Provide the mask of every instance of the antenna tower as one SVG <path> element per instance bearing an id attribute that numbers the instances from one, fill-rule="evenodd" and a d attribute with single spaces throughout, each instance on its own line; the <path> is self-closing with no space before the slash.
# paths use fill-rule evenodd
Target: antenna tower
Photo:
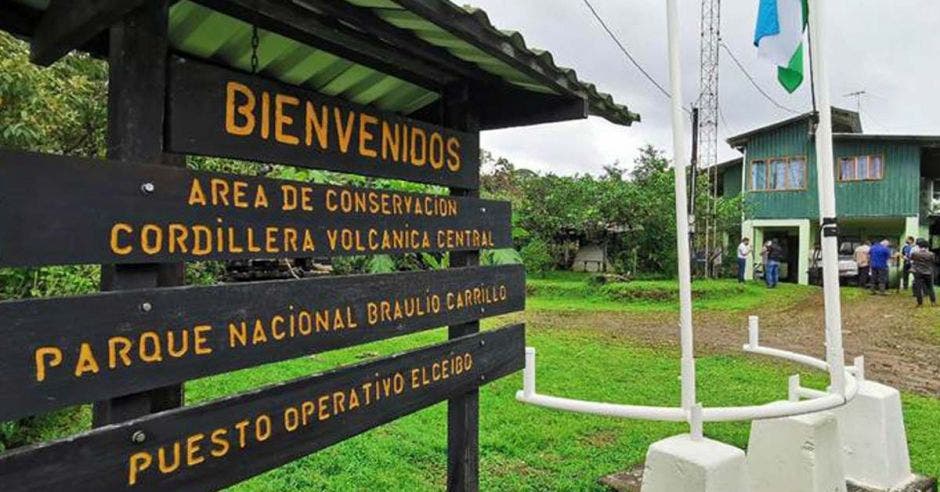
<path id="1" fill-rule="evenodd" d="M 719 49 L 721 40 L 720 31 L 720 0 L 702 0 L 701 5 L 700 72 L 700 93 L 697 104 L 699 111 L 697 129 L 698 143 L 697 168 L 693 172 L 704 172 L 707 198 L 704 213 L 699 213 L 695 230 L 699 232 L 698 248 L 704 255 L 704 276 L 709 277 L 715 275 L 711 259 L 719 250 L 720 242 L 717 229 L 717 171 L 719 100 Z M 693 197 L 699 195 L 699 189 L 692 190 Z"/>

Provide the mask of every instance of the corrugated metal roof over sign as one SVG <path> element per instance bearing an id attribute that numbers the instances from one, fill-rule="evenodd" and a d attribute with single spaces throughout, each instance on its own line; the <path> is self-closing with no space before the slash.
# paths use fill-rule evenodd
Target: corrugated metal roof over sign
<path id="1" fill-rule="evenodd" d="M 400 48 L 404 57 L 413 55 L 412 44 L 422 44 L 416 51 L 440 50 L 425 59 L 416 56 L 415 65 L 460 79 L 462 75 L 484 81 L 476 90 L 482 104 L 510 105 L 513 117 L 482 122 L 484 128 L 570 119 L 584 116 L 571 108 L 553 113 L 552 108 L 579 99 L 585 101 L 589 113 L 626 126 L 640 118 L 607 94 L 598 91 L 593 84 L 580 81 L 573 69 L 557 66 L 549 52 L 528 47 L 519 32 L 497 30 L 482 10 L 460 7 L 447 0 L 278 0 L 179 0 L 171 6 L 169 27 L 172 49 L 246 71 L 251 70 L 251 43 L 252 23 L 245 19 L 257 19 L 256 13 L 264 10 L 275 28 L 259 29 L 258 69 L 263 75 L 363 104 L 403 114 L 417 113 L 440 99 L 441 84 L 422 83 L 415 70 L 398 70 L 395 60 L 385 60 L 375 52 L 363 57 L 361 50 L 395 54 Z M 28 6 L 38 17 L 48 5 L 48 0 L 13 0 L 16 4 Z M 333 52 L 311 46 L 326 26 L 326 39 Z M 354 40 L 362 44 L 347 51 L 342 40 Z M 333 13 L 351 13 L 353 18 L 365 23 L 358 24 Z M 28 36 L 35 26 L 20 27 L 19 32 Z M 292 33 L 305 33 L 299 42 Z M 370 66 L 384 65 L 383 72 Z M 347 58 L 336 54 L 345 50 Z"/>

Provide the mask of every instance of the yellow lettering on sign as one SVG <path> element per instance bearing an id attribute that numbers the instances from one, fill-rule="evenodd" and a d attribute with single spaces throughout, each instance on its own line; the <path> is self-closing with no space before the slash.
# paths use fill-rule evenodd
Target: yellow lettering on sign
<path id="1" fill-rule="evenodd" d="M 427 154 L 426 150 L 427 144 L 427 134 L 423 129 L 416 127 L 412 128 L 410 143 L 411 149 L 411 163 L 416 166 L 420 167 L 426 164 L 427 158 Z"/>
<path id="2" fill-rule="evenodd" d="M 198 178 L 194 178 L 191 185 L 189 197 L 187 202 L 189 206 L 196 205 L 200 205 L 204 206 L 207 205 L 206 198 L 205 194 Z"/>
<path id="3" fill-rule="evenodd" d="M 117 223 L 112 226 L 110 236 L 110 246 L 113 253 L 119 255 L 127 255 L 131 253 L 134 247 L 129 246 L 122 246 L 120 243 L 120 239 L 119 234 L 123 233 L 126 234 L 133 232 L 133 228 L 129 224 L 123 223 Z"/>
<path id="4" fill-rule="evenodd" d="M 149 468 L 152 463 L 152 455 L 144 450 L 133 454 L 129 459 L 128 474 L 128 485 L 135 485 L 137 482 L 139 473 Z"/>
<path id="5" fill-rule="evenodd" d="M 251 89 L 244 85 L 237 82 L 229 81 L 226 86 L 226 132 L 238 136 L 245 136 L 249 135 L 253 132 L 255 124 L 255 118 L 253 113 L 255 106 L 255 97 Z M 243 96 L 246 101 L 242 104 L 237 104 L 236 99 L 239 94 Z M 240 125 L 236 120 L 236 113 L 242 116 L 244 122 Z"/>
<path id="6" fill-rule="evenodd" d="M 35 351 L 36 377 L 36 381 L 44 381 L 46 377 L 46 367 L 55 367 L 61 364 L 63 358 L 61 349 L 49 346 L 50 347 L 41 347 Z M 49 359 L 47 364 L 45 359 Z"/>
<path id="7" fill-rule="evenodd" d="M 329 145 L 328 133 L 329 121 L 328 115 L 330 109 L 325 105 L 321 105 L 319 114 L 315 107 L 309 100 L 306 104 L 306 124 L 305 143 L 309 148 L 313 142 L 313 135 L 316 135 L 318 144 L 322 150 L 326 150 Z"/>
<path id="8" fill-rule="evenodd" d="M 447 154 L 448 152 L 447 165 L 449 170 L 455 172 L 459 171 L 462 165 L 460 153 L 460 141 L 455 137 L 450 137 L 447 141 Z"/>
<path id="9" fill-rule="evenodd" d="M 378 155 L 376 150 L 368 147 L 368 144 L 374 139 L 374 135 L 369 128 L 370 125 L 375 125 L 378 123 L 378 119 L 374 116 L 363 113 L 360 115 L 359 134 L 359 154 L 366 157 L 374 158 Z"/>
<path id="10" fill-rule="evenodd" d="M 99 373 L 99 366 L 93 354 L 90 344 L 86 343 L 82 343 L 80 347 L 78 360 L 74 373 L 76 377 L 81 377 L 85 372 Z"/>
<path id="11" fill-rule="evenodd" d="M 289 116 L 285 113 L 285 105 L 290 106 L 299 106 L 299 99 L 295 97 L 281 94 L 276 94 L 275 99 L 275 140 L 289 145 L 299 145 L 299 137 L 286 133 L 284 127 L 292 125 L 294 121 L 293 117 Z"/>
<path id="12" fill-rule="evenodd" d="M 348 153 L 348 149 L 351 141 L 356 112 L 350 111 L 344 124 L 342 116 L 342 110 L 339 108 L 334 108 L 334 116 L 339 145 L 339 150 L 344 154 Z"/>

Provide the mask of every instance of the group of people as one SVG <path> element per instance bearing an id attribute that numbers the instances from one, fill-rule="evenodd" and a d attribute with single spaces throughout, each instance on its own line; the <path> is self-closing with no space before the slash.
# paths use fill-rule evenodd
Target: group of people
<path id="1" fill-rule="evenodd" d="M 777 239 L 767 241 L 762 247 L 761 252 L 761 259 L 764 270 L 764 281 L 768 288 L 774 288 L 779 284 L 780 264 L 786 261 L 786 256 L 783 248 Z M 751 254 L 752 250 L 749 238 L 744 237 L 738 247 L 737 255 L 738 271 L 738 282 L 741 283 L 745 282 L 745 277 L 746 263 Z"/>
<path id="2" fill-rule="evenodd" d="M 905 244 L 895 257 L 902 269 L 900 288 L 907 290 L 913 275 L 913 294 L 917 301 L 917 306 L 922 306 L 925 297 L 929 298 L 932 304 L 936 305 L 936 295 L 934 289 L 934 273 L 936 257 L 929 247 L 929 243 L 923 238 L 916 239 L 910 236 L 906 239 Z M 889 240 L 885 238 L 873 244 L 866 240 L 854 250 L 854 258 L 858 267 L 858 286 L 864 288 L 870 288 L 872 294 L 885 295 L 888 281 L 889 264 L 892 260 L 892 253 Z M 777 240 L 773 239 L 762 245 L 761 259 L 764 269 L 764 281 L 769 288 L 775 288 L 779 282 L 780 263 L 786 261 L 784 250 Z M 745 282 L 746 263 L 752 252 L 749 238 L 743 237 L 737 249 L 738 279 L 740 283 Z"/>
<path id="3" fill-rule="evenodd" d="M 929 298 L 932 304 L 936 305 L 936 295 L 934 289 L 934 273 L 936 257 L 929 247 L 929 243 L 923 238 L 908 236 L 902 249 L 894 257 L 901 267 L 901 275 L 899 289 L 907 290 L 911 285 L 918 306 L 922 306 L 925 297 Z M 858 269 L 858 285 L 862 288 L 870 288 L 871 293 L 885 295 L 888 275 L 888 267 L 892 257 L 889 240 L 886 238 L 873 244 L 866 240 L 854 250 L 854 256 Z M 913 284 L 909 281 L 913 275 Z"/>

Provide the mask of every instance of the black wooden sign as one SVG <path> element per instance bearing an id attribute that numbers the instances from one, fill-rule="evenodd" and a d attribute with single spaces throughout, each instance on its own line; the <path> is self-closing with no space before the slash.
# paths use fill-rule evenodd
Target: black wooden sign
<path id="1" fill-rule="evenodd" d="M 65 298 L 0 302 L 0 374 L 0 421 L 17 418 L 68 405 L 104 399 L 279 360 L 370 342 L 451 324 L 461 323 L 524 309 L 524 269 L 520 266 L 474 267 L 435 271 L 353 276 L 198 287 L 135 290 Z"/>
<path id="2" fill-rule="evenodd" d="M 199 405 L 169 411 L 113 425 L 56 442 L 14 451 L 0 458 L 0 480 L 5 491 L 34 490 L 206 490 L 224 487 L 321 449 L 375 427 L 444 400 L 521 369 L 524 364 L 524 327 L 520 325 L 463 337 L 433 346 Z"/>
<path id="3" fill-rule="evenodd" d="M 318 257 L 427 251 L 457 251 L 511 246 L 509 203 L 459 197 L 352 188 L 191 171 L 165 166 L 125 165 L 97 160 L 0 150 L 0 265 L 9 266 L 85 263 L 125 263 L 273 257 Z"/>
<path id="4" fill-rule="evenodd" d="M 479 187 L 479 140 L 477 135 L 408 119 L 375 107 L 358 105 L 313 91 L 175 56 L 169 65 L 167 140 L 168 150 L 177 153 L 215 156 L 292 165 L 380 177 L 394 178 L 470 189 Z"/>

